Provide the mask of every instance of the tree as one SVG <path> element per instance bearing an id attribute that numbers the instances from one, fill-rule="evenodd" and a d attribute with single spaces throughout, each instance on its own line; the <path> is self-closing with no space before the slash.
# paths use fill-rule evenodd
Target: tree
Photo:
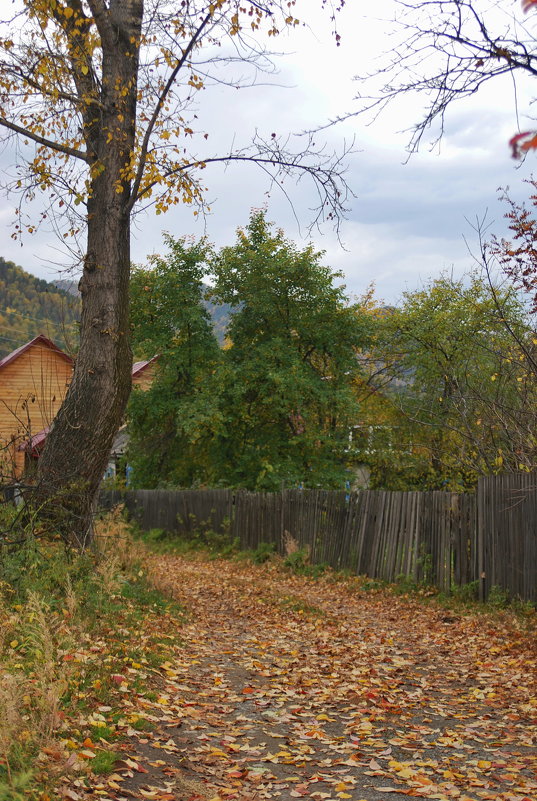
<path id="1" fill-rule="evenodd" d="M 522 302 L 513 288 L 491 287 L 481 275 L 475 273 L 467 283 L 444 277 L 433 281 L 422 290 L 405 293 L 403 304 L 385 317 L 377 347 L 377 359 L 384 364 L 383 377 L 390 376 L 392 388 L 388 395 L 397 413 L 390 463 L 377 464 L 376 481 L 394 488 L 393 481 L 399 481 L 397 463 L 407 471 L 408 485 L 396 488 L 459 489 L 473 485 L 478 475 L 496 472 L 504 466 L 518 468 L 535 457 L 535 392 L 527 376 L 521 350 L 506 327 L 506 323 L 521 341 L 531 342 L 531 332 Z"/>
<path id="2" fill-rule="evenodd" d="M 25 199 L 42 190 L 49 204 L 42 216 L 53 219 L 65 237 L 87 235 L 80 288 L 82 299 L 80 347 L 71 386 L 47 442 L 40 464 L 36 502 L 46 504 L 57 525 L 61 524 L 65 536 L 83 546 L 90 530 L 92 506 L 114 436 L 123 415 L 130 390 L 131 353 L 128 326 L 131 216 L 140 204 L 153 204 L 160 214 L 179 201 L 203 207 L 203 168 L 216 161 L 253 161 L 277 179 L 295 170 L 311 177 L 320 195 L 320 213 L 338 216 L 343 199 L 339 162 L 323 156 L 310 142 L 300 154 L 290 152 L 278 136 L 256 137 L 250 148 L 224 154 L 212 153 L 204 138 L 195 131 L 195 99 L 206 83 L 221 82 L 237 62 L 243 77 L 228 79 L 231 86 L 251 83 L 270 63 L 264 36 L 275 37 L 280 29 L 298 24 L 293 13 L 294 1 L 268 0 L 262 4 L 249 0 L 184 0 L 179 4 L 170 0 L 22 0 L 18 10 L 0 24 L 0 125 L 6 137 L 18 138 L 23 164 L 15 181 Z M 26 220 L 20 212 L 17 231 L 21 232 Z M 31 232 L 37 224 L 31 219 L 25 227 Z M 243 64 L 248 64 L 251 74 L 244 77 Z"/>
<path id="3" fill-rule="evenodd" d="M 198 480 L 206 480 L 210 469 L 212 448 L 218 417 L 217 371 L 221 354 L 207 311 L 203 305 L 204 279 L 207 272 L 208 245 L 203 241 L 193 244 L 167 236 L 168 253 L 167 257 L 154 257 L 149 268 L 135 269 L 132 279 L 131 319 L 134 351 L 148 359 L 158 354 L 156 376 L 149 390 L 134 389 L 128 405 L 129 435 L 129 465 L 133 468 L 132 485 L 148 488 L 169 484 L 190 487 Z"/>
<path id="4" fill-rule="evenodd" d="M 254 212 L 245 230 L 239 230 L 236 244 L 223 249 L 216 260 L 214 298 L 235 308 L 228 330 L 229 346 L 225 352 L 222 405 L 223 429 L 219 443 L 220 474 L 234 485 L 255 489 L 274 489 L 283 486 L 343 486 L 350 426 L 356 415 L 356 405 L 351 384 L 359 368 L 357 351 L 367 340 L 368 326 L 360 308 L 349 304 L 342 289 L 333 283 L 340 276 L 321 264 L 322 255 L 309 246 L 300 251 L 279 231 L 273 232 L 263 213 Z"/>
<path id="5" fill-rule="evenodd" d="M 396 41 L 379 70 L 367 78 L 369 82 L 381 80 L 380 91 L 371 96 L 360 96 L 361 110 L 378 114 L 392 101 L 406 94 L 415 94 L 425 98 L 425 112 L 412 127 L 409 149 L 411 154 L 418 149 L 426 133 L 432 129 L 434 144 L 442 137 L 446 112 L 452 104 L 475 95 L 484 84 L 503 75 L 537 77 L 537 52 L 533 18 L 525 21 L 522 13 L 505 13 L 498 9 L 500 4 L 486 0 L 395 0 Z M 513 137 L 511 141 L 515 157 L 537 146 L 536 131 L 526 131 Z M 535 7 L 534 1 L 524 0 L 519 5 L 523 12 Z"/>
<path id="6" fill-rule="evenodd" d="M 300 251 L 279 232 L 273 232 L 263 213 L 254 212 L 246 229 L 239 231 L 237 244 L 213 256 L 204 241 L 191 245 L 168 236 L 169 255 L 153 259 L 149 268 L 134 271 L 132 320 L 136 350 L 146 357 L 159 352 L 157 376 L 150 390 L 134 392 L 129 403 L 130 463 L 134 468 L 133 481 L 136 486 L 189 486 L 201 484 L 271 490 L 285 486 L 342 486 L 345 479 L 350 426 L 357 414 L 353 382 L 360 369 L 356 351 L 367 339 L 369 326 L 360 306 L 349 305 L 342 288 L 333 285 L 338 275 L 320 264 L 321 255 L 310 246 Z M 231 304 L 232 312 L 223 349 L 219 349 L 201 299 L 208 294 L 203 281 L 210 272 L 216 284 L 209 292 L 213 302 Z"/>

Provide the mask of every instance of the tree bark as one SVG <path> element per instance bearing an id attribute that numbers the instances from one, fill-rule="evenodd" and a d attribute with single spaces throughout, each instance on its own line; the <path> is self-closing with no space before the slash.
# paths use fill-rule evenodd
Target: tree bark
<path id="1" fill-rule="evenodd" d="M 121 423 L 131 387 L 132 356 L 129 341 L 130 206 L 130 165 L 135 142 L 138 47 L 144 0 L 111 0 L 108 11 L 104 6 L 99 23 L 103 52 L 102 79 L 95 102 L 89 102 L 83 114 L 85 142 L 90 158 L 90 187 L 87 205 L 87 252 L 79 287 L 82 298 L 79 353 L 76 359 L 73 378 L 64 402 L 55 420 L 39 464 L 37 486 L 33 496 L 33 507 L 59 530 L 65 540 L 81 548 L 90 544 L 94 503 L 115 435 Z M 81 84 L 93 80 L 83 72 L 78 76 Z M 88 92 L 88 87 L 81 86 L 79 92 Z"/>

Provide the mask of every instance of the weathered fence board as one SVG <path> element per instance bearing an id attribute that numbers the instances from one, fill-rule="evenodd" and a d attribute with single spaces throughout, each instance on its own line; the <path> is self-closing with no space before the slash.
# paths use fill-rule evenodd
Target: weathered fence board
<path id="1" fill-rule="evenodd" d="M 511 474 L 480 479 L 476 495 L 441 492 L 390 492 L 378 490 L 350 493 L 319 490 L 287 490 L 277 493 L 259 493 L 225 490 L 147 490 L 102 493 L 102 504 L 108 507 L 121 501 L 143 529 L 160 528 L 189 535 L 198 530 L 228 531 L 244 548 L 255 549 L 262 543 L 272 543 L 281 555 L 292 547 L 305 548 L 313 564 L 325 563 L 336 569 L 345 569 L 392 582 L 402 575 L 433 584 L 445 591 L 480 579 L 480 597 L 485 598 L 494 585 L 524 599 L 537 602 L 537 474 Z"/>
<path id="2" fill-rule="evenodd" d="M 485 599 L 493 586 L 497 586 L 511 594 L 533 602 L 537 602 L 537 474 L 515 473 L 480 480 L 478 484 L 477 545 L 477 559 L 480 582 L 480 596 Z"/>

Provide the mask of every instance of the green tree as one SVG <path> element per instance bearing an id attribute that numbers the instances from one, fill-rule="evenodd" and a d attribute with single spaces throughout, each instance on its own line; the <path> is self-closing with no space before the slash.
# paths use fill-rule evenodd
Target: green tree
<path id="1" fill-rule="evenodd" d="M 334 487 L 344 485 L 349 428 L 357 413 L 357 405 L 352 389 L 353 379 L 359 369 L 357 350 L 364 344 L 367 334 L 366 319 L 359 307 L 349 304 L 343 290 L 333 282 L 341 276 L 321 264 L 322 255 L 309 246 L 299 251 L 280 231 L 274 232 L 262 212 L 254 212 L 245 230 L 239 230 L 236 244 L 223 249 L 216 260 L 214 299 L 233 305 L 234 309 L 228 331 L 229 342 L 225 354 L 221 408 L 224 423 L 218 447 L 219 473 L 234 485 L 255 489 L 270 489 L 294 485 Z"/>
<path id="2" fill-rule="evenodd" d="M 168 254 L 164 257 L 153 257 L 150 267 L 135 269 L 132 278 L 132 302 L 131 319 L 135 352 L 146 358 L 158 355 L 155 379 L 149 389 L 134 388 L 128 406 L 129 433 L 130 437 L 128 458 L 132 471 L 132 486 L 147 488 L 170 485 L 187 487 L 209 478 L 215 429 L 219 420 L 217 381 L 221 352 L 211 326 L 210 318 L 203 304 L 204 281 L 210 251 L 205 241 L 192 244 L 167 236 Z"/>
<path id="3" fill-rule="evenodd" d="M 506 319 L 522 340 L 531 336 L 523 305 L 514 289 L 493 288 L 477 273 L 467 283 L 444 277 L 433 281 L 422 290 L 405 293 L 402 305 L 383 319 L 376 355 L 384 365 L 383 373 L 391 378 L 391 388 L 387 393 L 397 413 L 390 445 L 392 454 L 389 460 L 379 458 L 374 465 L 374 483 L 392 488 L 459 489 L 473 485 L 479 474 L 495 472 L 505 465 L 518 467 L 521 460 L 520 449 L 522 441 L 526 440 L 525 452 L 536 448 L 533 434 L 535 391 L 533 398 L 516 343 L 505 327 Z"/>

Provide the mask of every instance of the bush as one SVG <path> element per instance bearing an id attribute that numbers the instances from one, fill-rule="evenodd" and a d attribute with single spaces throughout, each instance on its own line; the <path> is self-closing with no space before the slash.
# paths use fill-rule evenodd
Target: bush
<path id="1" fill-rule="evenodd" d="M 318 578 L 323 575 L 326 571 L 330 569 L 326 563 L 310 564 L 309 548 L 299 548 L 286 556 L 284 562 L 284 566 L 292 570 L 294 574 L 308 576 L 314 578 Z"/>
<path id="2" fill-rule="evenodd" d="M 479 587 L 480 583 L 478 579 L 467 584 L 459 586 L 454 586 L 452 589 L 452 597 L 456 600 L 462 603 L 469 603 L 477 601 L 479 597 Z"/>
<path id="3" fill-rule="evenodd" d="M 274 543 L 261 542 L 253 552 L 251 556 L 252 560 L 255 564 L 262 564 L 270 560 L 273 556 L 275 554 L 276 548 Z"/>
<path id="4" fill-rule="evenodd" d="M 307 548 L 300 548 L 286 555 L 284 562 L 284 566 L 291 569 L 294 573 L 303 573 L 306 568 L 309 567 L 309 553 Z"/>
<path id="5" fill-rule="evenodd" d="M 490 589 L 486 601 L 488 605 L 496 609 L 506 609 L 509 605 L 509 595 L 508 591 L 504 590 L 497 585 L 493 585 Z"/>
<path id="6" fill-rule="evenodd" d="M 140 555 L 124 527 L 115 519 L 106 531 L 100 522 L 93 552 L 82 555 L 67 548 L 58 540 L 38 540 L 22 531 L 19 544 L 0 544 L 0 801 L 21 801 L 45 797 L 44 789 L 50 778 L 44 754 L 63 751 L 57 740 L 69 714 L 85 708 L 88 688 L 105 705 L 110 699 L 110 662 L 117 660 L 123 665 L 125 647 L 115 632 L 116 625 L 123 631 L 139 632 L 141 620 L 162 620 L 161 614 L 177 608 L 148 584 L 146 572 L 135 564 Z M 95 639 L 106 644 L 107 658 L 77 662 L 72 653 L 79 647 L 89 649 Z M 91 768 L 105 774 L 110 771 L 116 758 L 106 746 L 99 747 Z M 105 728 L 98 736 L 103 742 L 114 737 L 114 730 Z M 80 742 L 91 732 L 80 733 Z"/>

